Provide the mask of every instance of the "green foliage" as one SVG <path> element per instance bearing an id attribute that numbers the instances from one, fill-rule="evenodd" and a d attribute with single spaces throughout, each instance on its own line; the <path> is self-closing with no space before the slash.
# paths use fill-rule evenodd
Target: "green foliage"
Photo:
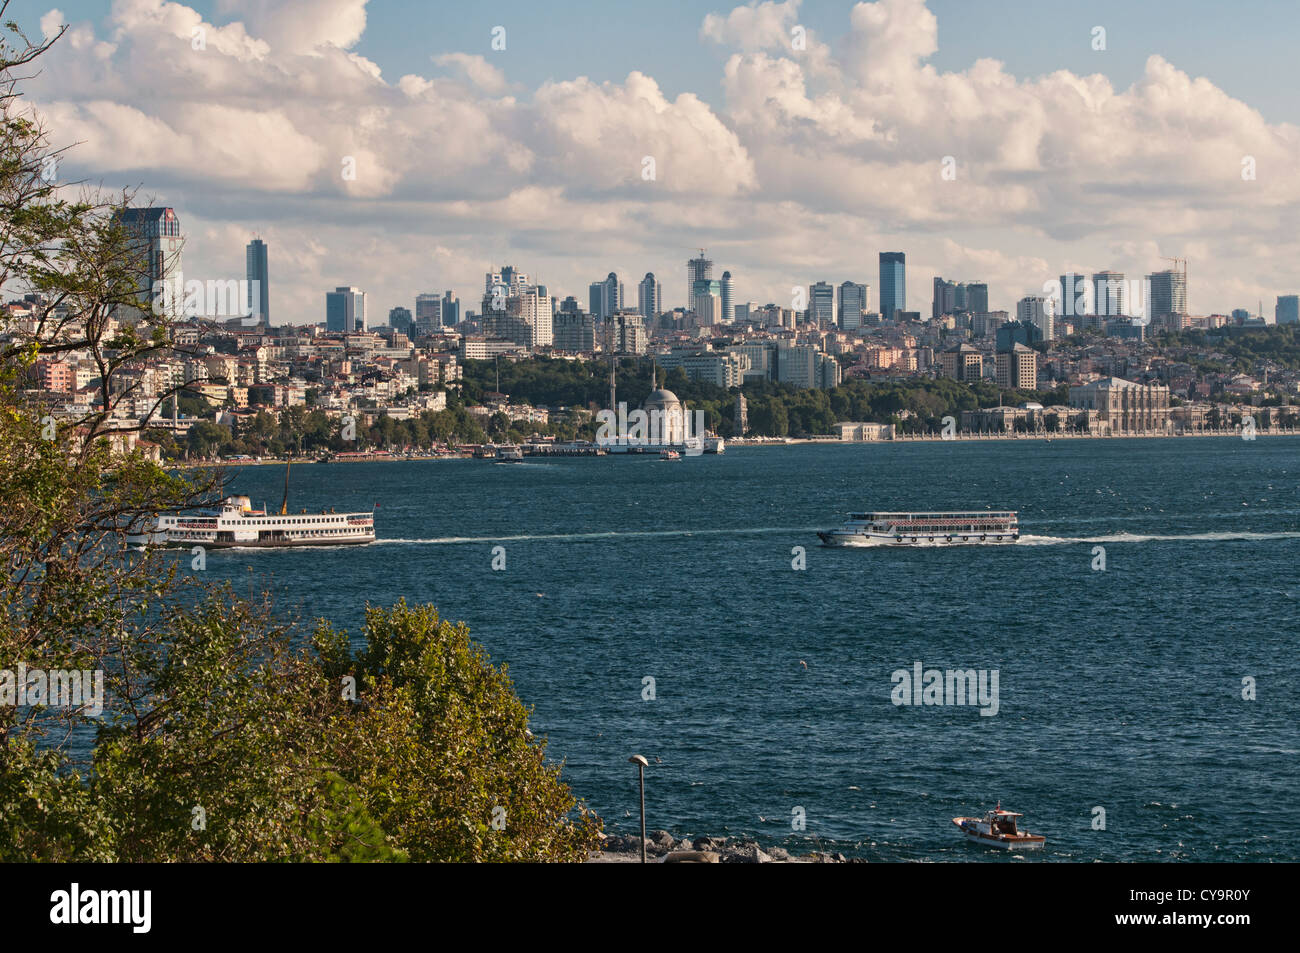
<path id="1" fill-rule="evenodd" d="M 582 859 L 599 832 L 599 821 L 576 802 L 527 730 L 527 710 L 463 627 L 442 621 L 432 608 L 368 612 L 365 650 L 352 658 L 343 637 L 322 624 L 314 647 L 297 625 L 279 618 L 269 601 L 244 601 L 184 570 L 189 554 L 128 551 L 122 533 L 160 514 L 212 503 L 223 489 L 215 475 L 169 473 L 127 448 L 129 433 L 107 428 L 116 402 L 133 396 L 123 373 L 166 345 L 165 318 L 121 309 L 139 305 L 140 254 L 120 220 L 129 198 L 64 203 L 40 174 L 49 153 L 39 124 L 20 109 L 13 68 L 33 61 L 43 48 L 0 41 L 0 198 L 7 219 L 0 233 L 0 285 L 21 292 L 37 291 L 62 308 L 43 312 L 34 331 L 0 319 L 0 562 L 0 670 L 91 671 L 103 676 L 102 718 L 76 703 L 0 704 L 0 861 L 305 861 Z M 85 351 L 101 369 L 101 409 L 76 422 L 48 420 L 43 405 L 29 402 L 21 385 L 34 359 Z M 334 446 L 338 424 L 318 411 L 255 416 L 244 439 L 263 445 Z M 191 430 L 185 446 L 203 455 L 236 438 L 208 420 Z M 431 438 L 464 425 L 463 406 L 420 422 Z M 339 678 L 353 670 L 361 690 L 355 701 L 344 697 Z M 135 315 L 110 336 L 113 315 Z M 497 806 L 506 809 L 504 829 L 491 824 Z"/>

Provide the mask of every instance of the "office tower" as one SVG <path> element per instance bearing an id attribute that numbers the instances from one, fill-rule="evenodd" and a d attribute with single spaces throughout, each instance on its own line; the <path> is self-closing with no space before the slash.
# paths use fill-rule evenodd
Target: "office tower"
<path id="1" fill-rule="evenodd" d="M 724 271 L 721 280 L 721 296 L 722 322 L 728 324 L 734 323 L 734 292 L 732 276 L 730 271 Z"/>
<path id="2" fill-rule="evenodd" d="M 958 287 L 955 283 L 936 276 L 933 281 L 932 320 L 942 316 L 952 314 L 957 310 L 957 295 Z"/>
<path id="3" fill-rule="evenodd" d="M 1250 316 L 1248 309 L 1233 309 L 1231 313 L 1231 317 L 1234 322 L 1239 325 L 1243 324 Z"/>
<path id="4" fill-rule="evenodd" d="M 663 308 L 661 283 L 656 279 L 653 273 L 647 273 L 638 286 L 638 310 L 647 322 L 651 321 Z"/>
<path id="5" fill-rule="evenodd" d="M 879 254 L 881 319 L 887 321 L 894 321 L 897 313 L 906 310 L 905 252 L 884 252 Z"/>
<path id="6" fill-rule="evenodd" d="M 567 296 L 560 304 L 559 309 L 559 313 L 563 313 L 567 314 L 574 313 L 579 313 L 580 309 L 576 298 L 572 296 Z"/>
<path id="7" fill-rule="evenodd" d="M 820 328 L 830 328 L 835 326 L 834 313 L 834 286 L 827 282 L 821 281 L 809 286 L 809 293 L 808 322 Z"/>
<path id="8" fill-rule="evenodd" d="M 688 261 L 687 266 L 687 303 L 690 308 L 696 288 L 696 282 L 711 282 L 713 262 L 705 257 L 705 251 L 701 248 L 699 257 Z"/>
<path id="9" fill-rule="evenodd" d="M 1151 319 L 1158 319 L 1165 315 L 1174 314 L 1183 315 L 1187 314 L 1186 288 L 1186 277 L 1183 271 L 1166 270 L 1148 275 L 1147 279 L 1149 291 L 1149 306 L 1147 316 Z"/>
<path id="10" fill-rule="evenodd" d="M 269 279 L 267 246 L 260 238 L 254 238 L 246 247 L 246 273 L 248 289 L 248 299 L 246 303 L 249 315 L 258 318 L 261 324 L 269 327 Z"/>
<path id="11" fill-rule="evenodd" d="M 178 287 L 182 281 L 181 254 L 183 241 L 178 218 L 171 207 L 122 208 L 115 216 L 127 233 L 127 252 L 130 257 L 129 267 L 136 272 L 136 294 L 143 307 L 178 318 L 183 311 L 184 299 L 183 288 Z M 125 306 L 114 310 L 125 320 L 140 320 L 146 316 L 146 310 Z"/>
<path id="12" fill-rule="evenodd" d="M 416 296 L 414 317 L 415 327 L 418 333 L 429 334 L 442 325 L 442 304 L 439 295 L 435 293 L 423 293 Z"/>
<path id="13" fill-rule="evenodd" d="M 996 328 L 996 350 L 1001 351 L 1009 350 L 1017 343 L 1027 346 L 1031 346 L 1043 340 L 1042 332 L 1039 327 L 1031 323 L 1016 320 L 1003 322 Z"/>
<path id="14" fill-rule="evenodd" d="M 862 327 L 862 315 L 866 305 L 866 285 L 845 280 L 839 287 L 839 301 L 838 324 L 840 328 L 848 330 L 856 329 Z"/>
<path id="15" fill-rule="evenodd" d="M 411 310 L 401 306 L 396 306 L 390 310 L 388 318 L 389 326 L 404 333 L 410 333 L 414 320 Z"/>
<path id="16" fill-rule="evenodd" d="M 1005 389 L 1035 390 L 1037 386 L 1038 352 L 1016 341 L 1008 348 L 997 352 L 995 358 L 995 374 L 998 387 Z"/>
<path id="17" fill-rule="evenodd" d="M 1275 308 L 1275 324 L 1295 324 L 1300 323 L 1300 295 L 1283 295 L 1277 297 Z"/>
<path id="18" fill-rule="evenodd" d="M 354 287 L 338 287 L 335 291 L 327 293 L 326 312 L 326 329 L 331 332 L 348 333 L 367 330 L 365 307 L 365 293 Z"/>
<path id="19" fill-rule="evenodd" d="M 1076 273 L 1066 273 L 1059 276 L 1060 294 L 1056 301 L 1056 314 L 1069 317 L 1096 313 L 1093 295 L 1093 286 L 1084 275 Z"/>
<path id="20" fill-rule="evenodd" d="M 988 313 L 988 291 L 987 284 L 983 282 L 969 282 L 964 285 L 965 293 L 965 310 L 971 313 Z"/>
<path id="21" fill-rule="evenodd" d="M 1104 271 L 1093 274 L 1092 278 L 1094 293 L 1095 313 L 1102 316 L 1119 316 L 1128 314 L 1127 286 L 1124 273 L 1113 271 Z"/>
<path id="22" fill-rule="evenodd" d="M 553 317 L 553 345 L 556 350 L 574 353 L 595 351 L 596 338 L 596 323 L 592 315 L 575 309 L 570 311 L 562 310 Z"/>
<path id="23" fill-rule="evenodd" d="M 611 271 L 603 281 L 593 282 L 589 287 L 589 311 L 598 320 L 603 320 L 611 316 L 623 307 L 623 285 L 618 279 L 615 273 Z"/>
<path id="24" fill-rule="evenodd" d="M 441 303 L 440 311 L 441 327 L 453 327 L 460 323 L 460 302 L 452 290 L 446 290 Z"/>
<path id="25" fill-rule="evenodd" d="M 1023 323 L 1029 323 L 1038 328 L 1042 335 L 1042 340 L 1049 341 L 1054 340 L 1055 297 L 1047 295 L 1030 295 L 1021 299 L 1017 304 L 1017 320 Z"/>

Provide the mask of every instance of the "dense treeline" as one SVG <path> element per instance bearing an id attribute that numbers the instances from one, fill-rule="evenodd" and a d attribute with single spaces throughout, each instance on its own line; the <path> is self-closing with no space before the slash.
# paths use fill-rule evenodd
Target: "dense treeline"
<path id="1" fill-rule="evenodd" d="M 1203 371 L 1226 373 L 1253 374 L 1259 361 L 1271 361 L 1291 370 L 1300 370 L 1300 325 L 1289 324 L 1252 328 L 1230 328 L 1210 331 L 1190 330 L 1176 334 L 1164 333 L 1156 336 L 1153 342 L 1162 347 L 1181 346 L 1220 352 L 1228 356 L 1229 361 L 1193 360 L 1193 364 Z"/>
<path id="2" fill-rule="evenodd" d="M 969 384 L 949 379 L 889 381 L 850 380 L 831 390 L 803 389 L 767 382 L 747 384 L 741 389 L 728 389 L 689 380 L 681 369 L 658 373 L 658 384 L 672 391 L 693 409 L 704 409 L 707 426 L 725 437 L 736 436 L 735 415 L 736 396 L 743 392 L 747 402 L 750 435 L 799 437 L 829 434 L 838 421 L 894 423 L 902 432 L 928 432 L 940 430 L 942 417 L 981 407 L 1036 401 L 1045 405 L 1065 403 L 1068 395 L 1064 386 L 1050 392 L 1002 390 L 986 382 Z M 595 410 L 608 405 L 608 363 L 536 358 L 517 362 L 467 362 L 465 369 L 465 397 L 473 399 L 495 388 L 499 372 L 501 391 L 509 394 L 512 402 L 577 404 Z M 617 361 L 617 400 L 637 408 L 650 392 L 653 368 L 650 360 L 625 357 Z"/>

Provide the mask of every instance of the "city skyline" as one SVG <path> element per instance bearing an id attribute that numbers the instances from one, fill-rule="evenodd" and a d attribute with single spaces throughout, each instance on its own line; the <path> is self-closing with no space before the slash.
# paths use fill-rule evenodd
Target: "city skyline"
<path id="1" fill-rule="evenodd" d="M 926 289 L 939 274 L 988 283 L 993 306 L 1006 309 L 1063 273 L 1111 269 L 1137 277 L 1157 272 L 1164 256 L 1191 261 L 1194 313 L 1224 313 L 1297 292 L 1300 248 L 1290 226 L 1300 191 L 1296 128 L 1276 105 L 1267 118 L 1239 95 L 1262 95 L 1248 84 L 1227 89 L 1183 30 L 1158 35 L 1102 5 L 1106 49 L 1095 50 L 1091 22 L 1060 26 L 1078 33 L 1059 48 L 1089 53 L 1068 71 L 1014 56 L 1004 68 L 986 58 L 1005 54 L 985 31 L 967 39 L 944 25 L 965 15 L 947 3 L 891 0 L 830 10 L 819 4 L 698 5 L 678 55 L 619 77 L 553 60 L 546 78 L 529 83 L 539 54 L 511 29 L 533 21 L 519 7 L 503 10 L 504 49 L 493 49 L 493 23 L 482 22 L 482 44 L 447 50 L 448 36 L 431 39 L 425 67 L 416 71 L 394 47 L 388 15 L 361 0 L 320 3 L 312 30 L 285 29 L 302 11 L 292 1 L 270 9 L 242 0 L 190 6 L 134 0 L 101 17 L 81 2 L 43 13 L 33 34 L 71 24 L 29 96 L 61 144 L 79 143 L 61 164 L 60 179 L 140 187 L 142 200 L 175 207 L 187 223 L 186 272 L 199 278 L 239 277 L 240 251 L 254 233 L 275 247 L 276 322 L 319 322 L 321 295 L 333 286 L 363 287 L 377 316 L 435 289 L 456 289 L 466 301 L 488 262 L 522 261 L 560 296 L 577 295 L 600 275 L 680 275 L 681 248 L 702 247 L 734 277 L 735 301 L 784 302 L 796 285 L 847 280 L 872 284 L 879 252 L 903 249 L 914 289 Z M 688 306 L 671 280 L 663 305 Z M 927 300 L 913 289 L 907 307 L 925 312 Z M 548 14 L 559 27 L 576 15 L 557 8 Z M 1149 54 L 1132 76 L 1136 48 Z M 1198 149 L 1183 146 L 1194 128 Z"/>

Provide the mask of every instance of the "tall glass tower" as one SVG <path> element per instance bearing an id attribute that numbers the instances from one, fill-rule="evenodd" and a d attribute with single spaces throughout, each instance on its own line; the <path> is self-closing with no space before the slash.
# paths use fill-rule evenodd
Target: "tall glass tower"
<path id="1" fill-rule="evenodd" d="M 881 319 L 885 321 L 894 321 L 897 311 L 906 311 L 905 252 L 882 252 L 879 256 L 880 280 L 880 309 Z"/>
<path id="2" fill-rule="evenodd" d="M 267 245 L 259 238 L 255 238 L 246 247 L 246 273 L 248 288 L 248 299 L 246 303 L 250 316 L 256 317 L 262 325 L 269 327 L 269 282 Z"/>

